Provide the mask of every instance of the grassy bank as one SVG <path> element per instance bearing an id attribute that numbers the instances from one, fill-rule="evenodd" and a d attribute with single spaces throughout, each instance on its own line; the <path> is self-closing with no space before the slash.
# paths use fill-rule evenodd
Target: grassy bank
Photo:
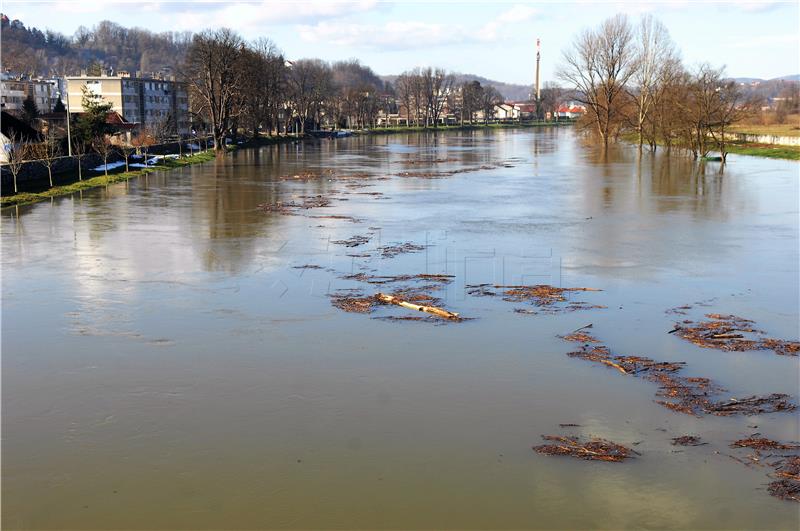
<path id="1" fill-rule="evenodd" d="M 177 168 L 198 163 L 206 162 L 215 158 L 214 152 L 209 150 L 179 159 L 164 159 L 159 165 L 130 171 L 98 176 L 51 188 L 45 191 L 36 193 L 22 192 L 13 195 L 0 198 L 0 206 L 4 207 L 8 206 L 28 204 L 60 196 L 69 195 L 82 190 L 105 186 L 115 183 L 122 182 L 156 171 Z"/>
<path id="2" fill-rule="evenodd" d="M 737 143 L 728 145 L 728 151 L 732 154 L 764 157 L 769 158 L 796 160 L 800 160 L 800 146 L 787 146 L 762 144 Z"/>
<path id="3" fill-rule="evenodd" d="M 795 120 L 790 123 L 765 125 L 757 124 L 737 124 L 730 129 L 734 132 L 746 134 L 796 137 L 800 136 L 800 122 Z"/>
<path id="4" fill-rule="evenodd" d="M 753 156 L 778 159 L 793 160 L 800 160 L 800 146 L 790 146 L 767 144 L 761 144 L 737 142 L 730 142 L 726 145 L 728 153 L 739 155 Z M 635 145 L 638 141 L 635 134 L 625 134 L 620 137 L 624 141 Z M 709 155 L 714 156 L 720 152 L 713 150 Z"/>

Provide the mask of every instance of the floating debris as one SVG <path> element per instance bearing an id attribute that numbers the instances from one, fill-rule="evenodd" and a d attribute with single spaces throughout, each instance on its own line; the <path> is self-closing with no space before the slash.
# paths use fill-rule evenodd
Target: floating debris
<path id="1" fill-rule="evenodd" d="M 424 312 L 432 314 L 442 318 L 457 321 L 462 320 L 458 313 L 453 312 L 434 306 L 416 304 L 416 302 L 423 302 L 424 299 L 398 295 L 390 295 L 382 293 L 378 293 L 376 297 L 380 302 L 397 305 L 411 310 Z M 414 303 L 409 301 L 414 299 Z"/>
<path id="2" fill-rule="evenodd" d="M 750 448 L 760 450 L 787 449 L 795 450 L 800 449 L 800 445 L 791 443 L 783 443 L 762 437 L 759 437 L 760 434 L 754 434 L 747 438 L 738 440 L 730 444 L 730 447 L 735 448 Z"/>
<path id="3" fill-rule="evenodd" d="M 701 306 L 706 307 L 711 306 L 712 303 L 717 300 L 717 297 L 701 301 L 697 301 L 693 303 L 671 308 L 665 311 L 666 314 L 687 315 L 689 310 L 690 310 L 697 306 Z"/>
<path id="4" fill-rule="evenodd" d="M 280 176 L 279 179 L 285 181 L 289 180 L 294 181 L 305 181 L 318 179 L 324 176 L 328 176 L 329 177 L 335 175 L 335 170 L 331 169 L 325 169 L 321 174 L 308 170 L 296 174 L 286 175 Z"/>
<path id="5" fill-rule="evenodd" d="M 781 479 L 770 483 L 767 488 L 769 494 L 782 500 L 800 502 L 800 482 L 786 479 Z"/>
<path id="6" fill-rule="evenodd" d="M 771 478 L 779 478 L 769 483 L 767 490 L 769 494 L 783 500 L 800 502 L 800 456 L 796 454 L 800 448 L 800 444 L 794 443 L 785 443 L 765 438 L 756 433 L 744 439 L 737 440 L 730 444 L 730 448 L 747 448 L 754 452 L 745 456 L 745 460 L 729 454 L 731 458 L 748 466 L 754 465 L 772 467 L 772 472 L 768 474 Z M 761 451 L 770 451 L 768 455 L 763 455 Z M 795 454 L 786 454 L 786 451 L 795 452 Z M 775 451 L 783 451 L 776 455 Z"/>
<path id="7" fill-rule="evenodd" d="M 312 264 L 304 264 L 306 265 L 294 266 L 293 265 L 293 269 L 324 269 L 323 267 L 318 265 Z"/>
<path id="8" fill-rule="evenodd" d="M 293 202 L 285 202 L 280 201 L 273 203 L 268 203 L 260 204 L 257 208 L 266 212 L 274 212 L 279 213 L 285 215 L 298 215 L 295 210 L 297 208 L 297 204 Z"/>
<path id="9" fill-rule="evenodd" d="M 274 203 L 265 203 L 257 206 L 259 209 L 267 212 L 272 212 L 279 213 L 283 215 L 299 215 L 299 211 L 314 208 L 326 207 L 330 206 L 331 200 L 325 196 L 319 195 L 314 196 L 299 196 L 303 201 L 299 203 L 294 201 L 278 201 Z"/>
<path id="10" fill-rule="evenodd" d="M 482 165 L 480 166 L 463 168 L 445 171 L 435 171 L 431 172 L 417 171 L 412 172 L 408 171 L 401 172 L 395 175 L 402 177 L 407 177 L 426 178 L 431 179 L 449 177 L 458 174 L 486 170 L 492 170 L 498 168 L 498 165 Z"/>
<path id="11" fill-rule="evenodd" d="M 342 240 L 333 240 L 331 243 L 339 245 L 343 245 L 347 247 L 356 247 L 367 243 L 371 240 L 370 236 L 355 235 L 348 239 Z"/>
<path id="12" fill-rule="evenodd" d="M 345 275 L 341 278 L 348 280 L 353 280 L 375 284 L 383 284 L 399 282 L 418 281 L 424 281 L 435 282 L 445 284 L 450 283 L 454 280 L 454 275 L 440 274 L 395 275 L 368 275 L 364 273 Z"/>
<path id="13" fill-rule="evenodd" d="M 383 258 L 392 258 L 400 254 L 418 252 L 424 250 L 428 246 L 414 244 L 410 242 L 407 242 L 403 244 L 382 246 L 378 248 Z"/>
<path id="14" fill-rule="evenodd" d="M 557 336 L 567 341 L 587 343 L 597 343 L 598 341 L 596 338 L 589 334 L 584 332 L 575 332 L 562 336 Z"/>
<path id="15" fill-rule="evenodd" d="M 356 313 L 368 313 L 372 312 L 377 302 L 374 296 L 366 296 L 349 293 L 338 293 L 330 295 L 332 305 L 337 308 L 347 312 Z"/>
<path id="16" fill-rule="evenodd" d="M 673 438 L 671 444 L 677 446 L 699 446 L 709 444 L 705 442 L 701 442 L 701 438 L 698 436 L 689 435 L 686 435 Z"/>
<path id="17" fill-rule="evenodd" d="M 689 320 L 676 323 L 674 329 L 670 332 L 702 348 L 730 351 L 770 350 L 779 355 L 796 356 L 800 353 L 800 342 L 783 340 L 765 337 L 765 333 L 755 328 L 754 321 L 733 315 L 711 314 L 704 316 L 710 320 L 696 322 Z"/>
<path id="18" fill-rule="evenodd" d="M 443 159 L 424 159 L 410 160 L 402 161 L 401 164 L 410 165 L 414 165 L 437 164 L 446 163 L 459 162 L 459 159 L 455 158 L 447 158 Z"/>
<path id="19" fill-rule="evenodd" d="M 361 223 L 363 220 L 356 218 L 352 216 L 342 215 L 315 215 L 309 217 L 319 219 L 329 219 L 344 220 L 349 221 L 353 223 Z"/>
<path id="20" fill-rule="evenodd" d="M 432 322 L 436 320 L 432 317 L 412 316 L 378 316 L 372 318 L 378 320 L 393 321 L 430 321 Z"/>
<path id="21" fill-rule="evenodd" d="M 596 438 L 583 442 L 577 437 L 572 437 L 552 435 L 543 435 L 542 438 L 547 441 L 552 441 L 556 444 L 545 444 L 532 447 L 535 452 L 546 455 L 564 455 L 586 460 L 591 460 L 611 462 L 619 462 L 640 454 L 633 450 L 622 445 L 604 439 Z"/>
<path id="22" fill-rule="evenodd" d="M 528 302 L 542 309 L 541 313 L 556 313 L 592 309 L 605 308 L 605 306 L 595 305 L 590 305 L 581 301 L 568 301 L 566 294 L 573 292 L 586 292 L 603 291 L 599 289 L 578 287 L 572 288 L 562 288 L 549 285 L 506 285 L 484 284 L 466 285 L 467 294 L 475 296 L 495 296 L 500 297 L 505 301 L 517 303 L 522 302 Z M 528 309 L 515 309 L 515 313 L 530 314 L 536 314 L 540 312 Z"/>
<path id="23" fill-rule="evenodd" d="M 659 385 L 656 395 L 666 400 L 656 400 L 657 403 L 671 410 L 691 415 L 712 414 L 717 416 L 746 415 L 796 410 L 796 405 L 791 402 L 788 395 L 777 393 L 765 396 L 753 396 L 740 399 L 732 398 L 727 401 L 713 401 L 713 396 L 725 391 L 709 379 L 701 377 L 685 377 L 675 374 L 684 368 L 686 362 L 659 362 L 642 356 L 624 356 L 612 355 L 607 346 L 585 344 L 577 351 L 567 353 L 568 356 L 606 365 L 626 375 L 640 376 Z"/>

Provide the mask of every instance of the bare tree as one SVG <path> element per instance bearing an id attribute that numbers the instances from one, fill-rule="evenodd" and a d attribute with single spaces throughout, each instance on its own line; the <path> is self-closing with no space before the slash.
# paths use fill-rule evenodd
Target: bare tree
<path id="1" fill-rule="evenodd" d="M 118 147 L 120 152 L 123 156 L 125 163 L 125 171 L 128 172 L 129 170 L 129 159 L 131 155 L 132 155 L 136 148 L 133 144 L 125 139 L 120 144 Z"/>
<path id="2" fill-rule="evenodd" d="M 429 125 L 429 118 L 434 127 L 438 127 L 438 123 L 447 100 L 447 96 L 452 88 L 453 82 L 453 76 L 447 74 L 444 69 L 439 68 L 433 69 L 431 67 L 422 70 L 422 84 L 424 88 L 424 99 L 426 107 L 426 126 Z"/>
<path id="3" fill-rule="evenodd" d="M 108 176 L 108 159 L 114 153 L 114 148 L 108 136 L 104 135 L 93 137 L 92 144 L 93 150 L 100 155 L 104 163 L 104 174 Z"/>
<path id="4" fill-rule="evenodd" d="M 666 26 L 649 14 L 642 17 L 637 35 L 638 47 L 635 63 L 636 67 L 630 79 L 632 87 L 631 97 L 635 104 L 636 112 L 634 119 L 634 124 L 638 137 L 638 146 L 641 151 L 644 140 L 644 134 L 643 130 L 660 91 L 668 80 L 674 64 L 677 59 L 677 53 Z"/>
<path id="5" fill-rule="evenodd" d="M 411 121 L 411 115 L 414 96 L 414 84 L 413 75 L 409 72 L 404 72 L 395 80 L 395 85 L 400 105 L 401 108 L 405 109 L 406 125 L 410 127 Z"/>
<path id="6" fill-rule="evenodd" d="M 494 112 L 495 106 L 503 103 L 504 99 L 497 89 L 494 86 L 488 85 L 482 88 L 480 95 L 480 107 L 484 116 L 484 123 L 487 124 L 494 119 Z"/>
<path id="7" fill-rule="evenodd" d="M 306 127 L 309 122 L 318 122 L 319 114 L 323 104 L 330 96 L 333 91 L 330 66 L 318 59 L 302 59 L 292 63 L 289 69 L 289 86 L 292 106 L 300 122 L 300 133 L 304 135 Z"/>
<path id="8" fill-rule="evenodd" d="M 543 113 L 551 112 L 551 116 L 557 116 L 557 112 L 558 108 L 563 101 L 566 91 L 555 83 L 547 81 L 549 82 L 545 82 L 541 90 L 541 98 L 539 102 L 539 107 Z"/>
<path id="9" fill-rule="evenodd" d="M 8 137 L 9 141 L 4 147 L 7 159 L 7 166 L 12 175 L 13 181 L 14 192 L 18 193 L 17 177 L 26 161 L 29 146 L 23 142 L 22 136 L 18 132 L 11 130 Z"/>
<path id="10" fill-rule="evenodd" d="M 219 153 L 225 151 L 225 135 L 231 126 L 231 122 L 241 110 L 241 96 L 243 69 L 240 64 L 243 55 L 244 43 L 239 35 L 227 28 L 215 30 L 207 30 L 195 35 L 187 55 L 186 74 L 197 109 L 207 117 L 212 129 L 215 150 Z"/>
<path id="11" fill-rule="evenodd" d="M 33 146 L 35 157 L 41 164 L 47 168 L 50 187 L 54 186 L 52 174 L 52 167 L 55 162 L 61 155 L 61 140 L 55 136 L 55 132 L 51 129 L 44 137 L 41 142 Z"/>
<path id="12" fill-rule="evenodd" d="M 607 148 L 611 139 L 616 137 L 622 124 L 624 113 L 625 86 L 636 69 L 636 54 L 633 32 L 626 16 L 618 15 L 605 21 L 595 30 L 587 30 L 582 33 L 568 50 L 563 53 L 563 63 L 557 71 L 557 76 L 577 89 L 576 99 L 587 106 L 590 121 L 602 144 Z"/>
<path id="13" fill-rule="evenodd" d="M 84 138 L 78 135 L 72 137 L 72 152 L 73 158 L 77 161 L 78 171 L 78 177 L 80 182 L 82 179 L 82 169 L 81 160 L 85 157 L 86 153 L 86 142 Z"/>

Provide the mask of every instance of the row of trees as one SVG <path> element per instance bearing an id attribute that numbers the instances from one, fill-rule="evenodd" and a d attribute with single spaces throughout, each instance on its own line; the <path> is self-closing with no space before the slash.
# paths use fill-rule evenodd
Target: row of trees
<path id="1" fill-rule="evenodd" d="M 460 121 L 472 123 L 477 112 L 483 112 L 484 119 L 491 118 L 495 104 L 502 103 L 503 98 L 495 88 L 473 81 L 456 88 L 454 76 L 439 68 L 418 68 L 402 73 L 392 85 L 384 82 L 369 68 L 354 60 L 329 63 L 316 59 L 287 60 L 276 46 L 266 38 L 249 43 L 229 29 L 205 30 L 194 36 L 182 74 L 189 84 L 193 112 L 198 120 L 206 123 L 215 140 L 215 149 L 223 150 L 225 136 L 241 129 L 252 131 L 254 135 L 263 132 L 295 131 L 302 134 L 309 130 L 317 129 L 324 123 L 335 127 L 364 128 L 375 127 L 380 112 L 387 114 L 397 113 L 405 118 L 408 125 L 437 127 L 446 112 L 462 117 Z"/>
<path id="2" fill-rule="evenodd" d="M 753 98 L 746 97 L 734 81 L 725 79 L 723 69 L 704 64 L 691 71 L 684 66 L 677 48 L 665 26 L 650 15 L 643 16 L 638 27 L 634 27 L 625 15 L 618 15 L 603 22 L 599 27 L 584 31 L 565 52 L 556 76 L 577 90 L 575 98 L 586 106 L 587 112 L 582 122 L 606 148 L 624 132 L 635 133 L 640 150 L 646 143 L 653 152 L 660 143 L 668 148 L 677 147 L 687 149 L 696 157 L 705 157 L 712 149 L 720 149 L 723 159 L 727 156 L 726 135 L 731 126 L 750 114 L 756 103 Z"/>
<path id="3" fill-rule="evenodd" d="M 392 102 L 386 95 L 386 86 L 371 69 L 354 60 L 330 64 L 317 59 L 286 60 L 281 51 L 268 38 L 249 43 L 229 29 L 205 30 L 194 36 L 182 74 L 189 84 L 192 109 L 199 120 L 207 123 L 214 139 L 216 150 L 223 150 L 225 136 L 231 131 L 234 135 L 241 127 L 256 134 L 260 131 L 271 132 L 295 130 L 300 133 L 319 127 L 324 119 L 340 127 L 366 127 L 374 125 L 379 111 L 391 111 Z"/>

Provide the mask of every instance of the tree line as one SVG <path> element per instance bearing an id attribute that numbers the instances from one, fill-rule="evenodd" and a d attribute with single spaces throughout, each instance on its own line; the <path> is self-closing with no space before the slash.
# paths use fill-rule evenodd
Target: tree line
<path id="1" fill-rule="evenodd" d="M 343 128 L 369 128 L 377 126 L 379 114 L 404 116 L 407 125 L 435 127 L 442 123 L 445 113 L 460 115 L 462 123 L 471 122 L 478 111 L 490 116 L 495 104 L 502 102 L 502 96 L 492 86 L 483 87 L 477 82 L 467 82 L 461 87 L 455 87 L 455 77 L 441 68 L 416 68 L 400 75 L 393 85 L 382 81 L 372 70 L 355 59 L 330 63 L 317 59 L 288 60 L 272 41 L 262 38 L 249 43 L 229 28 L 205 30 L 195 35 L 187 51 L 186 62 L 180 73 L 190 88 L 190 102 L 195 122 L 208 129 L 214 137 L 216 150 L 222 151 L 227 134 L 237 135 L 239 131 L 248 131 L 254 135 L 263 133 L 296 132 L 301 134 L 327 126 Z"/>
<path id="2" fill-rule="evenodd" d="M 674 147 L 688 150 L 695 157 L 705 157 L 713 150 L 719 150 L 724 161 L 727 154 L 727 139 L 731 126 L 751 114 L 759 105 L 758 98 L 746 95 L 737 82 L 725 78 L 723 68 L 715 68 L 706 63 L 690 69 L 683 64 L 679 50 L 662 23 L 650 15 L 643 16 L 637 26 L 633 26 L 626 15 L 617 15 L 604 21 L 597 27 L 583 31 L 564 53 L 557 74 L 559 79 L 576 89 L 575 98 L 586 106 L 587 111 L 580 123 L 606 148 L 626 133 L 634 134 L 640 150 L 645 144 L 654 152 L 660 144 L 668 150 Z"/>

